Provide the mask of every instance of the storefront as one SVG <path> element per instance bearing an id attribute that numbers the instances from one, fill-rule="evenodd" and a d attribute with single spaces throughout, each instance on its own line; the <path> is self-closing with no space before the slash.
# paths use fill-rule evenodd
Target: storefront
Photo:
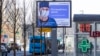
<path id="1" fill-rule="evenodd" d="M 100 15 L 85 14 L 75 14 L 74 17 L 75 26 L 74 24 L 75 28 L 75 40 L 74 45 L 75 43 L 75 54 L 74 52 L 75 56 L 100 56 Z"/>

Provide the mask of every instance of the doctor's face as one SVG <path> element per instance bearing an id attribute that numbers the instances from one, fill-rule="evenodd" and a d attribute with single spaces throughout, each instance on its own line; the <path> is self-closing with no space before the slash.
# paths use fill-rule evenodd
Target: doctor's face
<path id="1" fill-rule="evenodd" d="M 49 8 L 47 7 L 41 7 L 39 13 L 39 18 L 43 21 L 47 21 L 49 14 Z"/>

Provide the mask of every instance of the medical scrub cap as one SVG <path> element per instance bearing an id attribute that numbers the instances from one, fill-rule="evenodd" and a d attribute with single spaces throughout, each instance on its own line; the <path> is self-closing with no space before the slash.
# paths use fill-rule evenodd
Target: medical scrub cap
<path id="1" fill-rule="evenodd" d="M 43 7 L 49 7 L 49 2 L 43 1 L 44 2 L 40 2 L 39 6 L 40 8 Z"/>

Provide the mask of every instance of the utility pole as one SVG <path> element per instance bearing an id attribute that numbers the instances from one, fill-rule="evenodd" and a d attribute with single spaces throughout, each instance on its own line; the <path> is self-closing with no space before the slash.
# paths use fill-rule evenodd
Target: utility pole
<path id="1" fill-rule="evenodd" d="M 25 19 L 26 15 L 25 4 L 25 0 L 23 0 L 24 8 L 24 31 L 23 29 L 24 37 L 24 56 L 26 56 L 26 23 L 25 25 L 26 21 Z"/>
<path id="2" fill-rule="evenodd" d="M 1 31 L 2 27 L 2 0 L 0 0 L 0 45 L 1 43 L 1 35 L 2 29 Z M 0 46 L 0 56 L 1 56 L 1 44 Z"/>

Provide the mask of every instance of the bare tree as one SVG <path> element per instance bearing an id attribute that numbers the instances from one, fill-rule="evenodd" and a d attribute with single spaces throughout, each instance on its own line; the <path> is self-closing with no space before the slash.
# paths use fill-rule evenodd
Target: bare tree
<path id="1" fill-rule="evenodd" d="M 6 18 L 3 23 L 4 25 L 8 25 L 8 28 L 9 32 L 13 33 L 13 30 L 12 29 L 14 28 L 14 24 L 12 23 L 15 23 L 14 21 L 14 17 L 16 13 L 16 19 L 15 17 L 16 21 L 16 26 L 17 24 L 16 31 L 17 32 L 19 28 L 20 28 L 22 24 L 22 19 L 23 15 L 22 12 L 23 14 L 23 9 L 21 8 L 14 8 L 14 3 L 8 0 L 6 1 L 7 3 L 5 4 L 7 4 L 6 8 L 3 10 L 6 11 L 2 14 L 4 14 L 3 17 Z M 15 12 L 15 10 L 16 10 L 16 11 Z"/>
<path id="2" fill-rule="evenodd" d="M 2 28 L 5 24 L 7 26 L 7 30 L 11 33 L 13 34 L 14 43 L 16 43 L 16 34 L 21 28 L 22 30 L 23 19 L 22 21 L 23 17 L 23 9 L 21 8 L 19 8 L 15 5 L 17 5 L 16 0 L 4 0 L 3 3 L 4 1 L 3 12 L 2 10 L 4 20 L 2 20 L 3 22 Z M 14 49 L 14 56 L 16 56 L 15 46 Z"/>
<path id="3" fill-rule="evenodd" d="M 4 27 L 6 25 L 7 26 L 7 29 L 11 34 L 13 34 L 12 38 L 13 37 L 14 40 L 14 43 L 16 43 L 16 34 L 20 29 L 23 29 L 23 24 L 25 24 L 26 22 L 25 20 L 26 20 L 27 12 L 28 9 L 27 8 L 31 8 L 31 6 L 32 4 L 30 3 L 32 1 L 30 0 L 30 1 L 27 6 L 25 6 L 26 3 L 25 4 L 23 4 L 25 7 L 24 8 L 19 8 L 19 6 L 18 3 L 16 2 L 16 0 L 3 0 L 4 5 L 3 5 L 2 12 L 3 12 L 3 17 L 4 19 L 2 20 L 3 22 L 2 22 L 2 27 Z M 26 38 L 25 37 L 26 37 L 26 33 L 25 33 L 26 29 L 28 29 L 29 28 L 24 26 L 25 28 L 24 28 L 24 32 L 22 32 L 22 34 L 24 33 L 24 46 L 25 46 L 24 48 L 24 51 L 26 51 L 26 42 L 25 42 L 26 41 Z M 30 22 L 33 22 L 34 20 L 32 21 L 32 18 L 34 18 L 36 16 L 34 15 L 35 13 L 34 13 L 35 11 L 32 11 L 33 12 L 33 14 L 31 13 L 31 17 L 29 16 L 29 17 L 27 17 L 27 18 L 29 18 L 29 21 L 28 22 L 30 21 Z M 14 56 L 16 56 L 15 48 L 14 48 Z M 26 54 L 23 55 L 25 56 Z M 26 52 L 23 52 L 26 53 Z M 32 8 L 33 9 L 33 7 Z M 31 17 L 33 17 L 31 18 Z M 25 1 L 25 0 L 24 0 Z M 28 1 L 28 0 L 27 0 Z M 0 21 L 1 21 L 1 20 Z M 35 22 L 34 22 L 35 23 Z M 33 27 L 34 28 L 34 27 Z"/>
<path id="4" fill-rule="evenodd" d="M 0 0 L 0 45 L 1 43 L 1 35 L 2 23 L 2 0 Z M 0 52 L 1 50 L 1 44 L 0 46 Z"/>

